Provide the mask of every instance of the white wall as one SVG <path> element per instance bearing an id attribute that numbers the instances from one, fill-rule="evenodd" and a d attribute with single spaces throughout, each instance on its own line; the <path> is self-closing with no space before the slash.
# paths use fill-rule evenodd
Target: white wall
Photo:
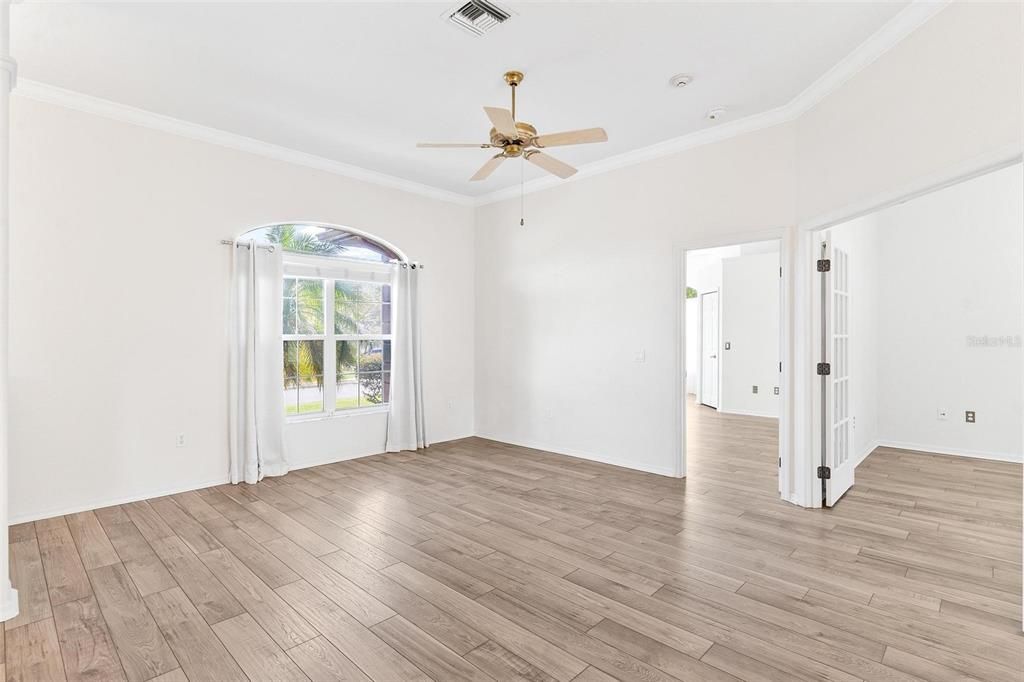
<path id="1" fill-rule="evenodd" d="M 733 245 L 729 246 L 688 251 L 686 255 L 686 275 L 687 285 L 696 289 L 699 294 L 719 290 L 722 283 L 722 260 L 726 258 L 739 257 L 742 252 L 742 245 Z"/>
<path id="2" fill-rule="evenodd" d="M 797 177 L 796 209 L 801 221 L 813 219 L 932 178 L 945 170 L 994 153 L 1021 149 L 1024 96 L 1022 38 L 1022 2 L 954 2 L 824 99 L 797 121 Z"/>
<path id="3" fill-rule="evenodd" d="M 686 321 L 685 338 L 685 365 L 686 369 L 685 386 L 686 393 L 696 398 L 700 387 L 700 339 L 699 334 L 701 309 L 700 311 L 699 297 L 690 298 L 685 301 L 685 317 Z"/>
<path id="4" fill-rule="evenodd" d="M 878 355 L 880 406 L 880 440 L 886 444 L 924 450 L 1022 461 L 1022 387 L 1024 350 L 1019 346 L 970 346 L 967 336 L 1016 337 L 1017 344 L 1024 333 L 1022 286 L 1024 282 L 1024 174 L 1018 165 L 925 196 L 881 212 L 879 219 L 883 237 L 877 269 L 885 274 L 878 291 L 879 326 Z M 965 410 L 977 411 L 977 423 L 965 423 Z M 949 410 L 949 420 L 941 421 L 935 416 L 938 407 Z"/>
<path id="5" fill-rule="evenodd" d="M 600 175 L 591 176 L 527 196 L 528 227 L 518 229 L 519 203 L 511 200 L 482 207 L 477 211 L 477 430 L 482 435 L 661 473 L 674 472 L 678 449 L 676 402 L 677 389 L 678 249 L 712 239 L 735 242 L 735 233 L 757 233 L 841 212 L 949 171 L 975 159 L 1021 148 L 1021 5 L 958 3 L 942 11 L 795 121 Z M 646 363 L 631 360 L 639 348 L 646 349 Z"/>
<path id="6" fill-rule="evenodd" d="M 780 396 L 774 394 L 773 388 L 780 386 L 779 362 L 780 318 L 779 253 L 766 253 L 722 259 L 722 282 L 720 298 L 721 331 L 720 370 L 720 412 L 769 417 L 779 417 Z M 752 393 L 756 384 L 759 393 Z"/>
<path id="7" fill-rule="evenodd" d="M 854 453 L 859 461 L 879 444 L 934 452 L 1022 461 L 1021 413 L 1024 350 L 1014 345 L 970 346 L 968 336 L 1010 337 L 1018 340 L 1024 333 L 1024 295 L 1024 172 L 1018 164 L 918 198 L 830 229 L 832 243 L 850 255 L 851 415 L 856 419 Z M 965 423 L 965 410 L 977 412 L 976 424 Z M 940 407 L 949 413 L 945 421 L 937 418 Z"/>
<path id="8" fill-rule="evenodd" d="M 669 475 L 676 471 L 679 439 L 675 431 L 679 351 L 676 340 L 680 304 L 682 247 L 710 235 L 774 227 L 792 223 L 792 129 L 782 126 L 582 180 L 527 196 L 527 227 L 519 228 L 519 202 L 503 202 L 478 209 L 477 256 L 477 430 L 480 435 Z M 640 349 L 646 354 L 644 363 L 633 360 Z"/>
<path id="9" fill-rule="evenodd" d="M 10 510 L 14 521 L 202 486 L 227 480 L 227 359 L 226 322 L 229 249 L 217 243 L 258 225 L 286 220 L 314 220 L 351 226 L 381 236 L 426 265 L 422 286 L 425 375 L 429 435 L 433 442 L 472 435 L 474 394 L 473 209 L 422 197 L 16 97 L 12 122 L 11 417 Z M 372 415 L 289 426 L 286 435 L 293 467 L 375 453 L 384 449 L 384 415 Z M 176 433 L 186 434 L 186 447 L 175 448 Z"/>

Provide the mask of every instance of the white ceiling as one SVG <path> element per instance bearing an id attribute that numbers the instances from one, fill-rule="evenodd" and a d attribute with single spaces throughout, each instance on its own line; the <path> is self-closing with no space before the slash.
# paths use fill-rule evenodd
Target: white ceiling
<path id="1" fill-rule="evenodd" d="M 483 142 L 490 127 L 481 106 L 508 106 L 508 90 L 500 76 L 512 67 L 527 73 L 518 93 L 518 118 L 533 123 L 542 133 L 602 125 L 609 133 L 609 143 L 560 149 L 552 154 L 574 165 L 583 165 L 721 124 L 706 121 L 703 114 L 714 105 L 730 108 L 723 123 L 785 105 L 897 14 L 907 2 L 701 3 L 503 3 L 518 14 L 486 36 L 474 38 L 441 20 L 453 3 L 207 3 L 15 4 L 12 9 L 12 50 L 22 77 L 473 197 L 518 184 L 521 163 L 506 163 L 487 181 L 471 184 L 467 179 L 489 156 L 485 150 L 419 150 L 416 141 Z M 695 81 L 684 89 L 671 89 L 667 80 L 677 72 L 691 73 Z M 528 165 L 526 180 L 544 174 Z"/>

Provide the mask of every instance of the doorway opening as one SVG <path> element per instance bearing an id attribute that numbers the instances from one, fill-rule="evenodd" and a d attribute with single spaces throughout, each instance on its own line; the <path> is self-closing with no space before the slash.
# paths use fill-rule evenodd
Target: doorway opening
<path id="1" fill-rule="evenodd" d="M 884 476 L 875 473 L 885 464 L 972 472 L 978 467 L 962 457 L 1021 463 L 1024 446 L 1019 421 L 1024 408 L 1024 366 L 1021 273 L 1024 269 L 1024 201 L 1020 192 L 1024 177 L 1020 163 L 988 172 L 811 233 L 814 256 L 810 329 L 814 338 L 810 347 L 816 367 L 813 426 L 814 462 L 822 506 L 833 506 L 854 489 L 855 477 L 876 490 L 886 489 Z M 994 473 L 999 464 L 985 464 Z"/>
<path id="2" fill-rule="evenodd" d="M 782 409 L 782 340 L 783 296 L 781 239 L 772 239 L 684 251 L 684 285 L 686 293 L 683 316 L 684 362 L 685 465 L 687 477 L 696 477 L 701 485 L 725 485 L 738 494 L 764 494 L 778 497 L 780 460 L 779 425 Z"/>

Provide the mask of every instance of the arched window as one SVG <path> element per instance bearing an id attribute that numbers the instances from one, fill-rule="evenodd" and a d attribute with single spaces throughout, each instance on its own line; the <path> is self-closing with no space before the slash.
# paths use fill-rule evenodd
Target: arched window
<path id="1" fill-rule="evenodd" d="M 405 260 L 395 249 L 381 240 L 347 228 L 316 223 L 289 223 L 264 226 L 244 233 L 239 239 L 280 245 L 284 251 L 375 262 L 401 261 Z"/>
<path id="2" fill-rule="evenodd" d="M 391 262 L 406 260 L 396 248 L 376 238 L 347 228 L 313 223 L 289 223 L 265 226 L 244 233 L 238 240 L 277 245 L 283 251 L 284 277 L 282 289 L 283 381 L 285 413 L 291 420 L 331 416 L 340 412 L 385 410 L 390 400 L 392 344 Z"/>

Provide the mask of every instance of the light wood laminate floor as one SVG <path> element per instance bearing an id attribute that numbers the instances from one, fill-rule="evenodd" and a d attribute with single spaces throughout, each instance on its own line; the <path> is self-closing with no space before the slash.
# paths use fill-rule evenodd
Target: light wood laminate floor
<path id="1" fill-rule="evenodd" d="M 384 455 L 303 470 L 255 485 L 223 486 L 11 527 L 13 581 L 21 596 L 21 614 L 4 625 L 3 659 L 8 680 L 387 680 L 801 680 L 1020 680 L 1024 656 L 1021 622 L 1021 465 L 879 449 L 857 469 L 857 484 L 834 510 L 800 510 L 777 499 L 775 421 L 691 409 L 689 478 L 678 481 L 476 438 L 442 444 L 421 453 Z"/>

